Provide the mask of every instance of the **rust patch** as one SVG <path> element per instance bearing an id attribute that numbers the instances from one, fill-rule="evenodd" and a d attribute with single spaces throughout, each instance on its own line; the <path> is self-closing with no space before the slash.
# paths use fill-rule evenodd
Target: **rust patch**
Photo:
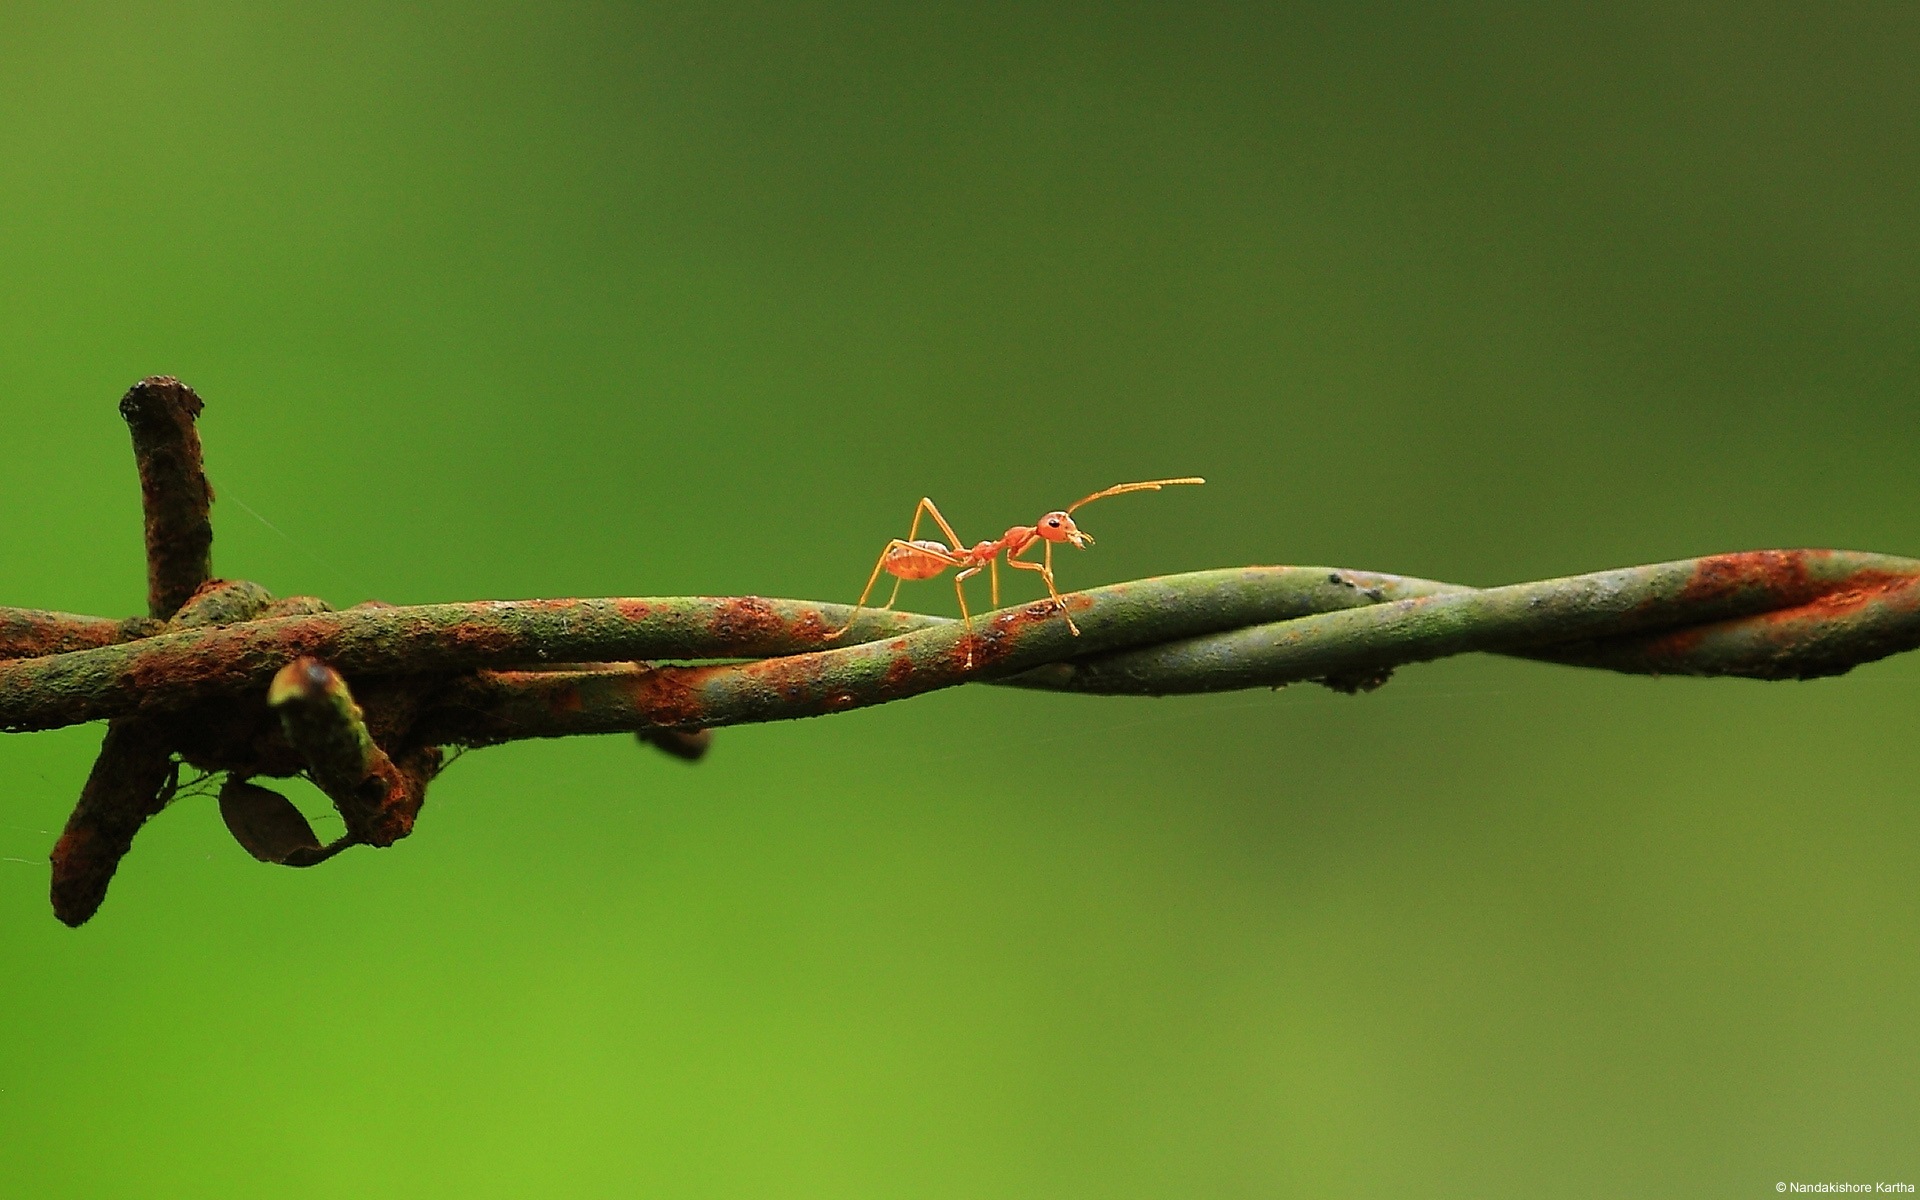
<path id="1" fill-rule="evenodd" d="M 884 676 L 884 690 L 890 694 L 902 691 L 915 672 L 915 665 L 910 655 L 899 653 L 891 659 Z"/>
<path id="2" fill-rule="evenodd" d="M 1860 596 L 1860 603 L 1864 603 L 1876 597 L 1920 582 L 1920 577 L 1898 573 L 1876 570 L 1860 570 L 1846 577 L 1844 581 L 1834 584 L 1822 599 L 1846 596 Z"/>
<path id="3" fill-rule="evenodd" d="M 1920 596 L 1920 578 L 1875 571 L 1856 574 L 1848 584 L 1865 583 L 1828 592 L 1806 602 L 1743 617 L 1702 623 L 1656 635 L 1619 641 L 1639 666 L 1652 674 L 1732 673 L 1764 678 L 1806 677 L 1833 672 L 1826 667 L 1806 669 L 1809 662 L 1817 662 L 1821 638 L 1860 618 L 1861 611 L 1879 603 L 1910 608 Z M 1724 634 L 1757 638 L 1758 645 L 1748 645 L 1743 652 L 1791 658 L 1796 667 L 1745 663 L 1731 665 L 1722 657 L 1732 643 L 1717 642 Z M 1855 664 L 1850 659 L 1838 670 Z"/>
<path id="4" fill-rule="evenodd" d="M 769 601 L 756 596 L 727 598 L 718 607 L 710 624 L 711 631 L 727 646 L 742 649 L 767 645 L 786 632 L 785 624 Z"/>
<path id="5" fill-rule="evenodd" d="M 101 905 L 121 858 L 127 853 L 139 828 L 172 799 L 177 779 L 165 728 L 135 718 L 112 722 L 79 800 L 51 856 L 50 897 L 57 918 L 71 927 L 85 923 Z"/>
<path id="6" fill-rule="evenodd" d="M 819 612 L 814 610 L 809 610 L 787 625 L 787 631 L 797 645 L 817 645 L 829 642 L 838 631 L 828 626 Z"/>
<path id="7" fill-rule="evenodd" d="M 498 626 L 487 624 L 476 626 L 467 622 L 462 622 L 450 628 L 448 642 L 460 652 L 492 655 L 505 652 L 517 644 L 518 639 L 509 631 Z M 419 632 L 424 639 L 432 634 L 432 626 L 423 624 Z"/>
<path id="8" fill-rule="evenodd" d="M 653 613 L 653 606 L 641 600 L 633 599 L 620 599 L 615 601 L 614 607 L 617 613 L 624 619 L 637 622 L 645 619 Z"/>
<path id="9" fill-rule="evenodd" d="M 1847 577 L 1843 585 L 1846 590 L 1887 591 L 1920 581 L 1920 576 L 1876 570 L 1860 570 Z"/>
<path id="10" fill-rule="evenodd" d="M 1643 661 L 1649 673 L 1657 675 L 1663 673 L 1685 673 L 1687 664 L 1691 661 L 1708 628 L 1702 625 L 1682 629 L 1646 638 L 1638 644 L 1636 657 Z"/>
<path id="11" fill-rule="evenodd" d="M 426 778 L 403 770 L 389 759 L 382 759 L 361 789 L 370 803 L 371 811 L 365 814 L 364 842 L 376 846 L 387 846 L 411 834 L 423 797 Z"/>
<path id="12" fill-rule="evenodd" d="M 1852 614 L 1885 597 L 1891 592 L 1920 584 L 1920 579 L 1875 571 L 1858 573 L 1849 578 L 1844 588 L 1821 595 L 1806 603 L 1761 614 L 1760 620 L 1769 625 L 1794 624 L 1811 621 L 1817 623 L 1837 620 Z"/>
<path id="13" fill-rule="evenodd" d="M 146 695 L 157 691 L 173 678 L 173 671 L 163 656 L 143 654 L 135 657 L 118 679 L 121 684 L 138 695 Z"/>
<path id="14" fill-rule="evenodd" d="M 1726 601 L 1746 589 L 1757 589 L 1782 607 L 1758 616 L 1764 622 L 1796 621 L 1810 617 L 1833 617 L 1852 612 L 1891 590 L 1917 582 L 1914 576 L 1874 569 L 1858 570 L 1841 580 L 1825 582 L 1810 577 L 1807 567 L 1813 561 L 1831 557 L 1831 550 L 1783 551 L 1748 552 L 1713 556 L 1700 560 L 1692 579 L 1679 595 L 1682 601 L 1712 605 Z"/>
<path id="15" fill-rule="evenodd" d="M 50 855 L 53 874 L 57 877 L 72 877 L 81 873 L 78 869 L 80 863 L 93 859 L 92 845 L 96 837 L 94 829 L 84 826 L 68 826 L 58 839 Z"/>
<path id="16" fill-rule="evenodd" d="M 660 667 L 641 671 L 625 687 L 636 711 L 655 724 L 677 726 L 698 726 L 703 724 L 704 705 L 699 689 L 708 668 Z"/>
<path id="17" fill-rule="evenodd" d="M 1803 600 L 1818 591 L 1807 575 L 1807 562 L 1803 552 L 1768 550 L 1709 556 L 1698 560 L 1692 577 L 1681 591 L 1679 598 L 1684 603 L 1711 605 L 1729 600 L 1744 590 L 1757 588 L 1774 600 L 1785 603 Z"/>
<path id="18" fill-rule="evenodd" d="M 14 610 L 0 610 L 0 659 L 31 658 L 77 650 L 98 648 L 147 636 L 160 631 L 161 625 L 150 618 L 134 618 L 126 621 Z"/>
<path id="19" fill-rule="evenodd" d="M 776 693 L 789 705 L 807 706 L 820 682 L 822 673 L 822 657 L 817 653 L 766 659 L 747 665 L 744 672 L 760 685 Z M 816 712 L 819 701 L 812 700 Z"/>
<path id="20" fill-rule="evenodd" d="M 977 624 L 972 650 L 975 669 L 1002 660 L 1013 651 L 1027 635 L 1027 631 L 1051 621 L 1062 620 L 1061 609 L 1048 599 L 1013 609 L 994 619 L 982 635 Z M 956 665 L 965 665 L 967 649 L 964 636 L 954 649 Z M 1082 596 L 1080 607 L 1090 607 L 1092 602 Z"/>
<path id="21" fill-rule="evenodd" d="M 211 592 L 226 588 L 231 581 L 223 578 L 209 578 L 200 584 L 191 594 L 182 606 L 184 608 L 205 597 Z"/>
<path id="22" fill-rule="evenodd" d="M 120 411 L 131 432 L 141 488 L 147 556 L 149 612 L 154 618 L 169 619 L 212 576 L 210 507 L 214 497 L 204 470 L 202 449 L 195 422 L 204 405 L 193 389 L 168 376 L 150 376 L 136 383 L 121 400 Z"/>

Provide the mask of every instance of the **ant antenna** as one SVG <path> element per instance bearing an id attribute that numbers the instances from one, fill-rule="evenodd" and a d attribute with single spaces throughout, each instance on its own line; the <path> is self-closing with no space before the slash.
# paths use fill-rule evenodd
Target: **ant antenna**
<path id="1" fill-rule="evenodd" d="M 1080 507 L 1093 501 L 1115 495 L 1144 490 L 1158 490 L 1164 486 L 1175 485 L 1203 484 L 1205 480 L 1199 477 L 1184 477 L 1178 478 L 1119 484 L 1087 496 L 1068 507 L 1065 511 L 1070 514 Z"/>

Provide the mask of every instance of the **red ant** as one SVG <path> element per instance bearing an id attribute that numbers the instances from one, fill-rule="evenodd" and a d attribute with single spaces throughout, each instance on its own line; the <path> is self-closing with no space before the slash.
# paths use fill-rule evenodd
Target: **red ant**
<path id="1" fill-rule="evenodd" d="M 1129 492 L 1160 489 L 1164 486 L 1205 483 L 1200 477 L 1187 477 L 1115 485 L 1083 498 L 1067 508 L 1044 514 L 1035 525 L 1012 526 L 999 539 L 982 541 L 967 549 L 931 499 L 923 497 L 916 508 L 907 538 L 891 540 L 882 553 L 848 621 L 833 637 L 844 636 L 863 607 L 883 571 L 896 577 L 892 595 L 880 611 L 892 609 L 903 581 L 931 579 L 949 568 L 959 568 L 954 583 L 968 637 L 967 666 L 972 667 L 972 621 L 964 596 L 963 581 L 985 569 L 990 571 L 993 605 L 999 607 L 998 560 L 1003 551 L 1010 568 L 1039 572 L 1074 637 L 1080 635 L 1055 584 L 1052 568 L 1052 545 L 1065 541 L 1082 550 L 1095 539 L 1078 529 L 1070 514 L 1094 500 Z M 922 515 L 930 515 L 949 539 L 950 544 L 915 538 Z M 1020 558 L 1038 544 L 1044 546 L 1044 559 L 1039 563 L 1024 561 Z"/>

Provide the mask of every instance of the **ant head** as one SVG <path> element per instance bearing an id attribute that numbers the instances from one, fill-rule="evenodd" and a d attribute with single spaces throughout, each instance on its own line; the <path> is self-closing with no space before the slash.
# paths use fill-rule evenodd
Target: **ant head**
<path id="1" fill-rule="evenodd" d="M 1040 537 L 1051 542 L 1068 542 L 1081 549 L 1093 542 L 1093 538 L 1078 529 L 1067 511 L 1055 511 L 1046 514 L 1040 519 L 1035 528 Z"/>

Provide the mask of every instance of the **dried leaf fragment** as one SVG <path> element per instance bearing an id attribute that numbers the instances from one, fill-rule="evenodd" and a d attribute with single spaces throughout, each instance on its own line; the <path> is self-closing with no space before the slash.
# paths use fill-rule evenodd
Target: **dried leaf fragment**
<path id="1" fill-rule="evenodd" d="M 219 792 L 219 808 L 226 826 L 239 844 L 259 861 L 299 867 L 310 866 L 329 858 L 345 845 L 345 841 L 324 847 L 304 815 L 286 798 L 277 792 L 230 776 Z"/>

